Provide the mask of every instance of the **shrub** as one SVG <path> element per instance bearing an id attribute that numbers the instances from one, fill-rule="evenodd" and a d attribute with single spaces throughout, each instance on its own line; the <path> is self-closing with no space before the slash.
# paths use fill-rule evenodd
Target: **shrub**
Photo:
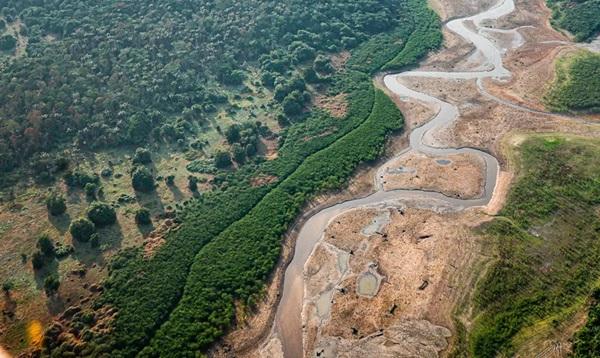
<path id="1" fill-rule="evenodd" d="M 0 50 L 7 51 L 11 51 L 15 49 L 16 48 L 17 40 L 11 35 L 5 35 L 1 37 L 0 38 Z"/>
<path id="2" fill-rule="evenodd" d="M 47 296 L 49 296 L 53 295 L 57 292 L 60 285 L 60 281 L 59 280 L 58 275 L 54 274 L 47 277 L 46 278 L 44 282 L 44 290 Z"/>
<path id="3" fill-rule="evenodd" d="M 95 233 L 91 235 L 90 240 L 90 245 L 92 248 L 96 248 L 99 247 L 100 241 L 99 235 L 96 233 Z"/>
<path id="4" fill-rule="evenodd" d="M 152 224 L 150 211 L 146 208 L 139 208 L 136 212 L 135 216 L 135 220 L 138 225 L 147 225 Z"/>
<path id="5" fill-rule="evenodd" d="M 98 202 L 94 202 L 88 209 L 87 214 L 88 217 L 97 227 L 111 225 L 116 222 L 116 214 L 115 209 L 111 206 L 105 203 Z"/>
<path id="6" fill-rule="evenodd" d="M 56 193 L 51 193 L 46 200 L 46 205 L 49 213 L 53 216 L 58 216 L 63 214 L 66 210 L 66 202 L 63 196 Z"/>
<path id="7" fill-rule="evenodd" d="M 151 153 L 147 149 L 143 148 L 137 148 L 134 155 L 133 159 L 133 163 L 136 164 L 148 164 L 152 162 Z"/>
<path id="8" fill-rule="evenodd" d="M 84 191 L 85 191 L 87 197 L 91 199 L 96 199 L 96 195 L 98 188 L 98 186 L 94 183 L 86 183 L 84 187 Z"/>
<path id="9" fill-rule="evenodd" d="M 73 221 L 70 226 L 69 231 L 74 239 L 83 242 L 87 242 L 95 232 L 95 227 L 93 223 L 86 218 L 82 217 Z"/>
<path id="10" fill-rule="evenodd" d="M 214 163 L 217 168 L 226 168 L 230 166 L 231 164 L 231 158 L 229 153 L 224 151 L 219 151 L 215 154 Z"/>
<path id="11" fill-rule="evenodd" d="M 41 234 L 38 239 L 37 246 L 40 250 L 45 256 L 50 256 L 50 257 L 55 255 L 55 247 L 53 242 L 47 234 Z"/>
<path id="12" fill-rule="evenodd" d="M 32 256 L 32 265 L 35 270 L 39 270 L 40 269 L 44 266 L 45 260 L 45 256 L 40 251 L 36 251 Z"/>
<path id="13" fill-rule="evenodd" d="M 132 184 L 133 188 L 137 191 L 144 192 L 150 192 L 155 189 L 154 178 L 150 172 L 147 168 L 138 166 L 134 170 L 132 176 Z"/>
<path id="14" fill-rule="evenodd" d="M 193 176 L 189 176 L 188 179 L 188 189 L 189 187 L 190 191 L 195 192 L 198 190 L 198 184 L 197 186 L 198 180 L 199 179 Z"/>

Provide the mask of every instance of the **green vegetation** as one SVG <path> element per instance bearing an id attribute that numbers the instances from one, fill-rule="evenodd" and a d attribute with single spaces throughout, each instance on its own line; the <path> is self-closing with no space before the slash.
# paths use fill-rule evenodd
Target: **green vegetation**
<path id="1" fill-rule="evenodd" d="M 264 108 L 273 109 L 281 126 L 276 159 L 265 161 L 260 138 L 275 140 L 266 126 L 255 120 L 219 123 L 217 131 L 227 139 L 206 156 L 193 157 L 188 170 L 210 175 L 213 189 L 179 205 L 175 222 L 180 226 L 167 235 L 165 243 L 147 258 L 140 247 L 124 250 L 112 260 L 103 293 L 94 306 L 108 305 L 118 310 L 109 330 L 88 330 L 77 348 L 77 355 L 128 357 L 138 353 L 169 356 L 174 351 L 193 357 L 222 335 L 232 322 L 234 299 L 252 307 L 278 257 L 281 237 L 307 201 L 319 193 L 343 186 L 359 164 L 377 158 L 388 135 L 402 128 L 402 117 L 390 99 L 373 87 L 371 75 L 393 60 L 393 68 L 411 65 L 441 41 L 438 19 L 421 0 L 385 1 L 268 1 L 128 3 L 99 2 L 62 4 L 51 0 L 32 7 L 18 1 L 8 1 L 29 28 L 31 56 L 12 64 L 7 71 L 13 81 L 31 84 L 34 88 L 5 85 L 0 77 L 0 93 L 8 93 L 11 101 L 45 102 L 42 113 L 28 113 L 0 99 L 0 108 L 13 118 L 12 133 L 23 133 L 17 137 L 0 132 L 0 163 L 10 168 L 20 165 L 15 147 L 34 158 L 49 176 L 56 174 L 52 153 L 37 160 L 40 137 L 53 149 L 72 143 L 85 150 L 128 144 L 202 149 L 205 141 L 188 142 L 208 124 L 216 112 L 235 112 L 232 104 L 248 87 L 266 86 L 274 101 Z M 344 119 L 331 116 L 326 110 L 307 108 L 315 91 L 330 96 L 343 94 L 348 106 Z M 132 173 L 132 186 L 139 191 L 153 191 L 155 172 L 138 164 Z M 99 184 L 99 177 L 74 168 L 64 176 L 70 187 L 84 188 L 87 183 Z M 93 236 L 95 228 L 91 221 L 79 218 L 70 224 L 73 237 L 84 242 Z M 353 57 L 344 69 L 334 69 L 330 56 L 342 50 L 350 50 Z M 54 356 L 69 355 L 71 346 L 49 344 Z M 35 86 L 55 82 L 53 98 Z M 59 38 L 53 45 L 37 39 L 48 33 Z M 37 66 L 49 69 L 38 79 L 29 70 Z M 69 16 L 93 12 L 94 16 Z M 167 183 L 174 183 L 174 177 L 166 176 Z M 33 75 L 38 81 L 24 81 Z M 256 178 L 270 178 L 264 184 Z"/>
<path id="2" fill-rule="evenodd" d="M 555 328 L 569 318 L 569 314 L 590 294 L 600 278 L 600 247 L 597 243 L 600 231 L 600 217 L 597 212 L 600 202 L 600 163 L 597 159 L 600 155 L 600 141 L 594 140 L 541 136 L 537 136 L 527 140 L 519 147 L 519 158 L 521 173 L 499 218 L 484 226 L 484 233 L 495 240 L 498 258 L 489 269 L 478 286 L 475 298 L 477 316 L 470 335 L 470 346 L 474 357 L 512 356 L 518 347 L 516 340 L 533 326 L 546 326 L 548 330 Z M 581 347 L 588 343 L 589 333 L 583 333 L 579 338 Z"/>
<path id="3" fill-rule="evenodd" d="M 54 274 L 52 274 L 45 278 L 44 283 L 44 290 L 47 296 L 51 296 L 55 294 L 58 290 L 60 286 L 60 283 L 58 275 Z"/>
<path id="4" fill-rule="evenodd" d="M 70 233 L 74 239 L 82 242 L 86 242 L 90 240 L 91 236 L 95 233 L 95 226 L 91 221 L 86 218 L 79 218 L 71 222 L 69 229 Z"/>
<path id="5" fill-rule="evenodd" d="M 600 112 L 600 55 L 589 51 L 582 50 L 574 54 L 568 55 L 558 60 L 556 67 L 556 78 L 547 92 L 544 98 L 546 104 L 550 109 L 563 112 L 568 111 Z"/>
<path id="6" fill-rule="evenodd" d="M 588 319 L 585 326 L 576 334 L 573 346 L 574 357 L 583 358 L 590 357 L 593 352 L 600 352 L 600 289 L 596 288 L 591 296 L 591 300 L 592 300 L 588 315 Z"/>
<path id="7" fill-rule="evenodd" d="M 577 41 L 591 40 L 600 30 L 600 0 L 547 0 L 548 4 L 551 8 L 553 12 L 553 17 L 552 21 L 555 26 L 565 29 L 574 35 Z"/>
<path id="8" fill-rule="evenodd" d="M 148 225 L 152 223 L 150 211 L 145 208 L 141 208 L 136 211 L 135 218 L 135 220 L 138 225 Z"/>
<path id="9" fill-rule="evenodd" d="M 53 216 L 58 216 L 63 214 L 66 210 L 66 204 L 65 200 L 63 196 L 53 192 L 47 197 L 46 201 L 46 205 L 49 213 Z"/>
<path id="10" fill-rule="evenodd" d="M 37 246 L 41 252 L 45 255 L 49 257 L 53 257 L 55 254 L 55 249 L 54 244 L 51 239 L 48 235 L 41 235 L 38 239 Z"/>
<path id="11" fill-rule="evenodd" d="M 146 168 L 142 166 L 138 166 L 134 168 L 132 175 L 132 185 L 135 190 L 138 191 L 147 193 L 148 192 L 154 191 L 155 187 L 154 177 L 150 171 Z"/>
<path id="12" fill-rule="evenodd" d="M 105 203 L 95 202 L 88 208 L 87 215 L 90 221 L 97 227 L 105 226 L 115 224 L 117 219 L 115 209 L 111 206 Z"/>

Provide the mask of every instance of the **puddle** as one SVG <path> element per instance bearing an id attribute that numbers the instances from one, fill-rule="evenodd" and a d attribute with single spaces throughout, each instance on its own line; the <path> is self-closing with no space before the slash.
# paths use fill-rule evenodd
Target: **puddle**
<path id="1" fill-rule="evenodd" d="M 440 165 L 443 165 L 444 166 L 448 165 L 452 163 L 452 161 L 447 159 L 439 159 L 435 161 Z"/>
<path id="2" fill-rule="evenodd" d="M 360 295 L 372 297 L 376 295 L 379 287 L 379 281 L 377 277 L 373 274 L 368 272 L 359 277 L 357 285 L 357 293 Z"/>
<path id="3" fill-rule="evenodd" d="M 331 309 L 332 304 L 333 290 L 329 290 L 322 293 L 319 297 L 316 302 L 316 307 L 318 316 L 321 318 L 325 318 L 329 316 Z"/>
<path id="4" fill-rule="evenodd" d="M 350 253 L 343 251 L 338 254 L 337 259 L 337 263 L 338 269 L 341 275 L 344 275 L 348 269 L 350 257 Z"/>
<path id="5" fill-rule="evenodd" d="M 416 169 L 413 168 L 400 166 L 401 167 L 395 168 L 388 168 L 387 172 L 390 174 L 411 174 L 416 172 Z"/>
<path id="6" fill-rule="evenodd" d="M 370 236 L 378 232 L 381 232 L 382 229 L 389 224 L 390 220 L 390 211 L 384 211 L 373 219 L 371 223 L 362 229 L 361 233 L 366 236 Z"/>

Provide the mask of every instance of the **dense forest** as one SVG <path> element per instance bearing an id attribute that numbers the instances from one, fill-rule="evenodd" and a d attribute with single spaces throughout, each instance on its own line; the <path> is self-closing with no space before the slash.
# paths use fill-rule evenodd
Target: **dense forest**
<path id="1" fill-rule="evenodd" d="M 553 20 L 554 25 L 568 31 L 573 35 L 577 41 L 589 41 L 600 32 L 600 0 L 546 0 L 553 11 Z"/>
<path id="2" fill-rule="evenodd" d="M 292 116 L 300 113 L 307 99 L 305 82 L 317 82 L 333 70 L 326 57 L 318 55 L 352 48 L 375 34 L 390 30 L 406 19 L 396 15 L 406 11 L 406 2 L 365 0 L 359 1 L 234 1 L 230 0 L 202 1 L 197 0 L 132 2 L 128 1 L 22 1 L 8 0 L 2 6 L 3 24 L 22 23 L 20 33 L 28 38 L 27 56 L 9 63 L 0 74 L 0 169 L 4 172 L 27 163 L 38 171 L 53 171 L 51 157 L 65 154 L 55 150 L 64 148 L 95 149 L 122 145 L 173 142 L 185 147 L 193 139 L 194 129 L 205 125 L 218 106 L 228 103 L 227 88 L 238 86 L 236 92 L 243 92 L 244 81 L 251 80 L 273 88 L 282 115 Z M 256 68 L 259 72 L 258 78 L 248 78 Z"/>
<path id="3" fill-rule="evenodd" d="M 216 126 L 228 149 L 191 162 L 187 170 L 210 174 L 212 189 L 178 204 L 174 220 L 178 225 L 151 257 L 145 256 L 141 247 L 124 249 L 110 262 L 109 276 L 91 310 L 73 316 L 67 328 L 59 324 L 48 327 L 44 341 L 45 353 L 54 356 L 97 356 L 110 351 L 111 356 L 160 356 L 176 350 L 194 357 L 226 332 L 233 322 L 234 301 L 252 309 L 277 261 L 282 236 L 308 200 L 316 194 L 341 187 L 360 163 L 376 159 L 389 135 L 402 128 L 402 116 L 391 101 L 371 84 L 374 72 L 408 67 L 441 43 L 438 18 L 421 0 L 302 1 L 118 1 L 3 1 L 2 14 L 4 28 L 19 29 L 17 44 L 7 38 L 0 81 L 0 165 L 3 173 L 29 173 L 50 183 L 60 175 L 67 186 L 97 196 L 99 174 L 70 170 L 73 153 L 123 147 L 168 148 L 172 150 L 202 149 L 196 138 L 208 126 Z M 265 110 L 275 112 L 280 127 L 277 156 L 268 160 L 256 155 L 258 139 L 271 133 L 256 117 L 219 129 L 218 111 L 235 111 L 235 100 L 248 95 L 250 86 L 272 96 Z M 70 234 L 94 245 L 99 241 L 92 228 L 115 222 L 115 211 L 102 202 L 91 205 L 84 218 L 73 220 Z M 155 185 L 148 150 L 140 148 L 133 154 L 131 178 L 135 192 L 152 191 Z M 345 108 L 341 116 L 311 105 L 316 95 L 340 98 Z M 60 195 L 49 195 L 47 203 L 49 213 L 64 213 L 64 201 Z M 137 223 L 148 222 L 148 212 L 143 208 L 135 212 Z M 23 56 L 12 56 L 23 43 L 27 45 Z M 339 65 L 332 60 L 332 56 L 349 57 Z M 190 187 L 198 185 L 190 179 Z"/>

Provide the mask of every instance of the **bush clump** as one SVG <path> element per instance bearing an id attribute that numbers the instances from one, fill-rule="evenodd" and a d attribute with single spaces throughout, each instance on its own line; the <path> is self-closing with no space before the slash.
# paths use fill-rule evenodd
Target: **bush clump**
<path id="1" fill-rule="evenodd" d="M 144 167 L 139 166 L 134 169 L 132 176 L 132 184 L 133 188 L 137 191 L 144 192 L 152 192 L 155 188 L 155 184 L 154 179 L 152 175 L 148 169 Z"/>
<path id="2" fill-rule="evenodd" d="M 46 205 L 49 213 L 53 216 L 58 216 L 64 214 L 66 210 L 66 203 L 65 198 L 61 195 L 57 193 L 53 192 L 47 197 L 46 201 Z"/>
<path id="3" fill-rule="evenodd" d="M 74 239 L 81 242 L 85 242 L 89 241 L 91 237 L 95 232 L 95 227 L 93 223 L 86 218 L 82 217 L 73 221 L 69 227 L 69 231 Z"/>
<path id="4" fill-rule="evenodd" d="M 145 208 L 141 208 L 136 211 L 135 218 L 135 220 L 138 225 L 148 225 L 152 223 L 151 219 L 151 215 L 149 210 Z"/>
<path id="5" fill-rule="evenodd" d="M 111 225 L 115 223 L 117 219 L 115 209 L 111 206 L 105 203 L 99 202 L 94 202 L 88 209 L 87 214 L 88 218 L 98 227 Z"/>

